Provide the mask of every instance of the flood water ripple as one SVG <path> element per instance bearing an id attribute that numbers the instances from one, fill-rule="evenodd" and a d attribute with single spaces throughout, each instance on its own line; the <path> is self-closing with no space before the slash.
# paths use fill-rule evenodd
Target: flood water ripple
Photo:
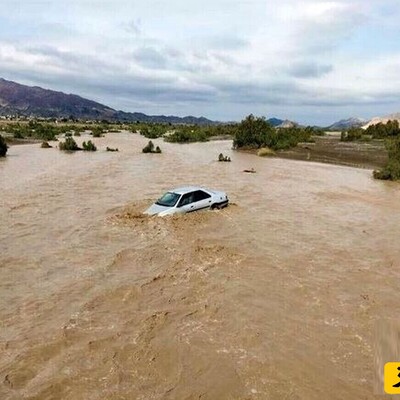
<path id="1" fill-rule="evenodd" d="M 266 159 L 232 151 L 230 140 L 180 145 L 154 140 L 164 151 L 160 155 L 140 153 L 147 139 L 128 133 L 112 133 L 95 140 L 99 152 L 67 154 L 55 149 L 40 149 L 38 145 L 13 146 L 0 165 L 0 328 L 0 399 L 349 399 L 373 399 L 373 328 L 380 318 L 394 319 L 399 305 L 400 251 L 400 185 L 373 180 L 369 170 L 272 158 Z M 145 217 L 140 213 L 163 192 L 188 183 L 227 191 L 233 205 L 225 209 L 163 219 Z M 216 163 L 220 152 L 232 158 L 232 163 Z M 105 152 L 106 146 L 120 148 L 118 153 Z M 252 167 L 257 171 L 254 175 L 241 172 Z"/>

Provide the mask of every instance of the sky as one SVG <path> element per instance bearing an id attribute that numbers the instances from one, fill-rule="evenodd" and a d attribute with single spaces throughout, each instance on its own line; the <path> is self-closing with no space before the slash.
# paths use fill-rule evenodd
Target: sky
<path id="1" fill-rule="evenodd" d="M 2 0 L 0 10 L 0 77 L 22 83 L 79 95 L 125 111 L 184 116 L 204 116 L 214 120 L 237 121 L 249 114 L 293 120 L 303 124 L 328 125 L 340 119 L 351 117 L 371 118 L 400 111 L 400 8 L 397 0 L 340 0 L 334 1 L 300 0 L 204 0 L 200 1 L 184 0 L 52 0 Z"/>

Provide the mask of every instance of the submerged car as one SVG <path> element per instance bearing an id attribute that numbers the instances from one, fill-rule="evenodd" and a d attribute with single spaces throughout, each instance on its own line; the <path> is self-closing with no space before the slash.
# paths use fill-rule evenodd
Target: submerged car
<path id="1" fill-rule="evenodd" d="M 226 193 L 207 189 L 199 187 L 190 186 L 175 189 L 167 192 L 150 207 L 145 212 L 144 214 L 164 216 L 179 213 L 187 213 L 207 209 L 219 209 L 227 206 L 229 201 Z"/>

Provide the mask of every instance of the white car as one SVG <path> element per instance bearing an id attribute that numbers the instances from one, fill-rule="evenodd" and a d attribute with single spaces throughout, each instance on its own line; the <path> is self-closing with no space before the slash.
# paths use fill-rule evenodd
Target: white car
<path id="1" fill-rule="evenodd" d="M 206 209 L 219 209 L 227 206 L 229 201 L 229 200 L 225 192 L 211 190 L 199 187 L 190 186 L 175 189 L 166 193 L 144 212 L 145 214 L 163 216 L 179 213 L 186 213 Z"/>

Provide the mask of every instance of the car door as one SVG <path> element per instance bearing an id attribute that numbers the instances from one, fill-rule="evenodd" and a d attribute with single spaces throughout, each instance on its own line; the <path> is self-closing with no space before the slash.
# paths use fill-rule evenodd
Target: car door
<path id="1" fill-rule="evenodd" d="M 193 211 L 198 210 L 210 208 L 212 204 L 212 200 L 211 195 L 206 192 L 202 190 L 198 190 L 194 192 L 194 196 Z"/>
<path id="2" fill-rule="evenodd" d="M 194 192 L 190 192 L 185 194 L 184 194 L 179 201 L 177 208 L 179 213 L 184 213 L 188 212 L 193 211 L 195 210 L 194 205 Z"/>

